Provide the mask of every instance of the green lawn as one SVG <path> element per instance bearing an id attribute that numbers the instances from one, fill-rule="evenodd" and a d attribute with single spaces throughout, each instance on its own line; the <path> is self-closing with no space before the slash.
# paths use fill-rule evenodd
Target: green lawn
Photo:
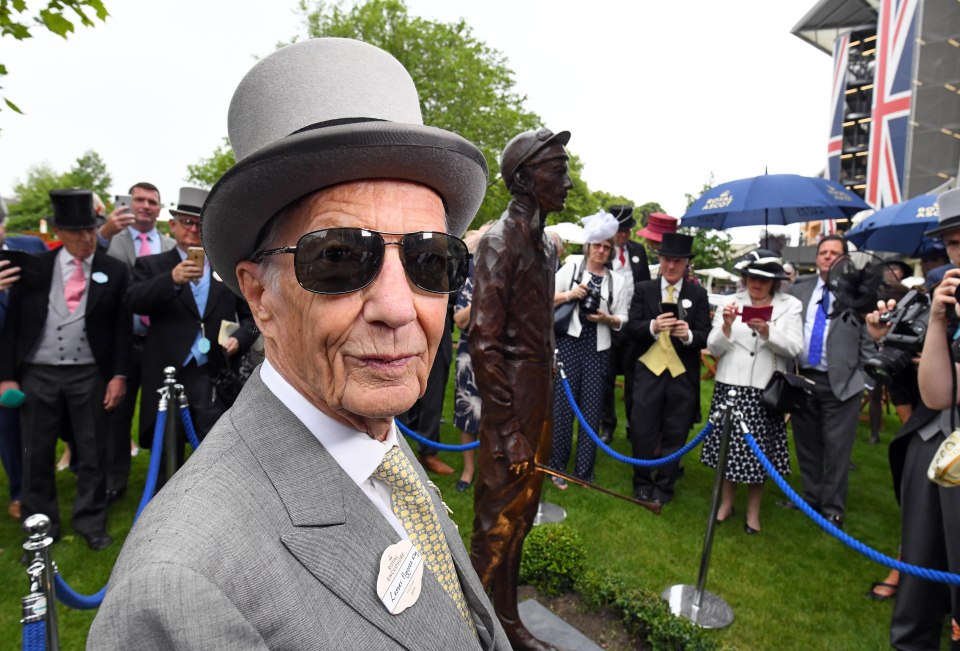
<path id="1" fill-rule="evenodd" d="M 707 588 L 723 597 L 735 611 L 735 621 L 729 628 L 711 634 L 736 649 L 780 650 L 841 649 L 887 649 L 891 604 L 868 601 L 863 594 L 871 582 L 881 580 L 887 570 L 852 551 L 810 523 L 802 514 L 775 507 L 780 492 L 770 483 L 761 514 L 762 533 L 748 537 L 741 528 L 746 494 L 738 496 L 737 518 L 717 528 Z M 658 517 L 628 502 L 575 486 L 562 493 L 547 482 L 544 499 L 562 505 L 568 513 L 567 523 L 578 530 L 590 549 L 587 565 L 614 571 L 633 585 L 658 592 L 675 583 L 695 584 L 713 477 L 712 471 L 699 463 L 698 449 L 685 458 L 685 475 L 678 484 L 676 498 Z M 890 485 L 886 446 L 897 425 L 892 414 L 886 420 L 882 445 L 866 445 L 867 431 L 861 426 L 853 456 L 857 469 L 851 473 L 846 532 L 887 554 L 894 556 L 899 539 L 899 515 Z M 0 632 L 3 649 L 19 649 L 19 600 L 27 592 L 27 578 L 19 559 L 23 537 L 18 525 L 4 515 L 0 520 Z M 102 587 L 121 546 L 117 543 L 104 552 L 92 553 L 81 538 L 68 535 L 54 547 L 54 557 L 62 574 L 78 592 L 90 593 Z M 131 492 L 110 511 L 109 533 L 119 542 L 128 532 L 146 473 L 149 455 L 142 453 L 134 459 Z M 58 606 L 63 650 L 81 650 L 94 613 Z M 472 494 L 455 492 L 456 476 L 435 478 L 466 540 L 472 527 Z M 600 453 L 596 481 L 607 488 L 629 495 L 631 468 Z M 72 475 L 58 473 L 61 513 L 68 514 L 72 497 Z M 630 454 L 622 433 L 623 418 L 614 447 L 624 454 Z M 443 442 L 459 443 L 457 433 L 445 423 Z M 459 469 L 462 464 L 458 453 L 441 453 L 444 459 Z M 712 382 L 703 386 L 704 414 L 712 391 Z M 452 382 L 445 420 L 452 417 Z M 794 462 L 794 486 L 799 482 Z"/>

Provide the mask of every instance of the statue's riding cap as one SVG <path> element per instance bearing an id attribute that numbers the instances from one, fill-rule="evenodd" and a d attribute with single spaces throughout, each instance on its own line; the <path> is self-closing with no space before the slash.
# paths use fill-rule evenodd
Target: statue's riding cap
<path id="1" fill-rule="evenodd" d="M 394 57 L 374 46 L 351 39 L 323 38 L 294 43 L 259 61 L 241 81 L 230 103 L 227 129 L 237 162 L 213 187 L 203 207 L 203 243 L 211 263 L 231 289 L 239 293 L 235 265 L 251 256 L 260 242 L 264 225 L 285 206 L 318 190 L 344 182 L 368 179 L 398 179 L 422 183 L 440 194 L 447 212 L 447 231 L 458 236 L 464 232 L 478 210 L 486 191 L 487 167 L 483 155 L 472 143 L 452 132 L 423 125 L 418 94 L 410 75 Z"/>

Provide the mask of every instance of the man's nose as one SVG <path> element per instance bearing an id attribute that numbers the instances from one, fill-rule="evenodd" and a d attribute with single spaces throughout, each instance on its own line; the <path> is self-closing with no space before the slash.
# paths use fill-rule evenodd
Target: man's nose
<path id="1" fill-rule="evenodd" d="M 392 328 L 398 328 L 416 319 L 416 310 L 414 304 L 414 290 L 409 281 L 400 258 L 400 247 L 387 245 L 381 269 L 372 284 L 362 290 L 364 299 L 363 316 L 369 322 L 379 322 Z"/>

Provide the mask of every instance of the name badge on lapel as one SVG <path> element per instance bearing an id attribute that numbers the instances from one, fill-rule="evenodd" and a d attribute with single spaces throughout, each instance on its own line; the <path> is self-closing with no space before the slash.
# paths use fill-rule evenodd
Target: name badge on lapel
<path id="1" fill-rule="evenodd" d="M 212 273 L 212 277 L 217 281 L 219 282 L 223 282 L 222 278 L 217 271 L 214 270 Z"/>
<path id="2" fill-rule="evenodd" d="M 421 555 L 411 541 L 406 539 L 388 547 L 381 556 L 379 573 L 377 581 L 377 593 L 388 612 L 395 616 L 399 614 L 418 601 L 422 586 L 423 564 Z"/>
<path id="3" fill-rule="evenodd" d="M 108 281 L 108 277 L 104 272 L 97 271 L 92 274 L 91 279 L 95 282 L 99 284 L 103 284 Z"/>
<path id="4" fill-rule="evenodd" d="M 637 256 L 632 256 L 631 258 L 631 262 L 634 264 L 639 264 L 639 257 Z"/>

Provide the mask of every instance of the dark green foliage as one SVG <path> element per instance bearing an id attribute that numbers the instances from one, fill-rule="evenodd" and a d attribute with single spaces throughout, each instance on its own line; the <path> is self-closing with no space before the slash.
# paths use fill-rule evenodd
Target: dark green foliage
<path id="1" fill-rule="evenodd" d="M 68 172 L 58 174 L 49 165 L 43 164 L 29 168 L 26 180 L 15 185 L 13 190 L 17 200 L 8 206 L 10 212 L 6 226 L 10 232 L 32 231 L 38 229 L 39 219 L 47 217 L 52 213 L 48 193 L 51 189 L 64 188 L 78 188 L 91 190 L 107 203 L 110 198 L 108 194 L 112 180 L 106 165 L 100 155 L 94 151 L 87 151 L 77 159 Z"/>
<path id="2" fill-rule="evenodd" d="M 552 524 L 535 527 L 525 538 L 520 570 L 520 580 L 534 586 L 542 593 L 549 596 L 560 596 L 573 588 L 577 576 L 582 573 L 585 563 L 586 549 L 580 536 L 576 530 L 562 524 Z"/>

